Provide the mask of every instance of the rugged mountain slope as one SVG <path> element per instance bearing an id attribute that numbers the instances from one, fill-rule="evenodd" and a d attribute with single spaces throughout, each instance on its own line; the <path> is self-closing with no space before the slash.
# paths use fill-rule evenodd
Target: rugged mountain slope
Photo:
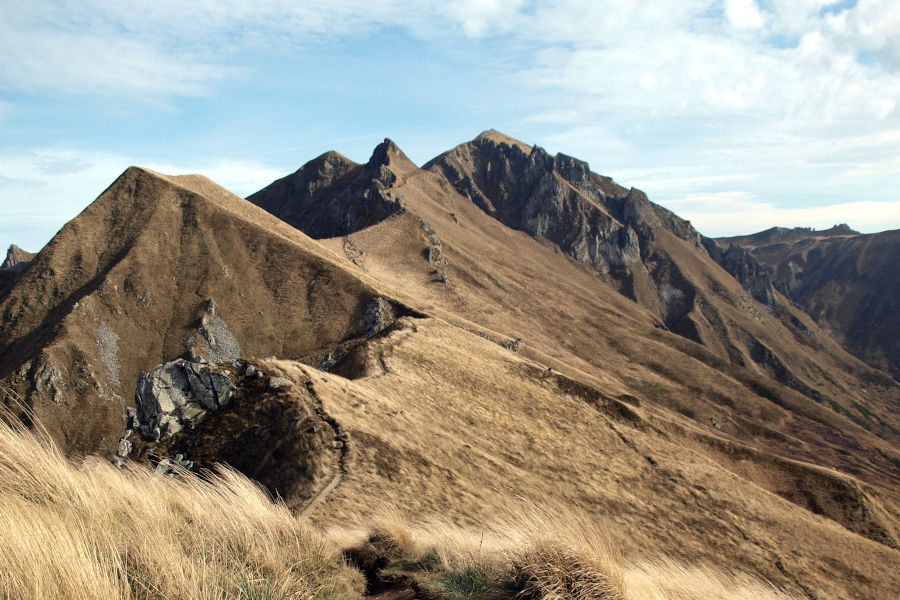
<path id="1" fill-rule="evenodd" d="M 588 364 L 607 353 L 646 363 L 653 354 L 622 353 L 620 341 L 634 337 L 635 327 L 667 329 L 706 347 L 718 359 L 765 375 L 893 440 L 900 426 L 884 396 L 867 392 L 867 398 L 848 398 L 842 377 L 878 377 L 848 357 L 801 312 L 789 306 L 758 304 L 746 288 L 761 280 L 771 300 L 775 296 L 767 277 L 753 277 L 762 270 L 743 250 L 723 250 L 713 241 L 699 235 L 687 222 L 651 202 L 638 190 L 626 190 L 609 179 L 592 173 L 584 162 L 562 155 L 554 157 L 495 132 L 489 132 L 442 155 L 415 172 L 400 151 L 390 152 L 386 169 L 404 173 L 385 194 L 404 198 L 405 212 L 386 222 L 328 244 L 364 270 L 431 304 L 513 337 L 525 336 L 529 346 L 559 357 L 561 346 Z M 714 259 L 752 271 L 741 287 Z M 304 231 L 316 233 L 287 209 L 274 213 Z M 310 205 L 309 199 L 298 195 L 291 210 Z M 509 230 L 524 230 L 538 245 Z M 547 252 L 554 248 L 573 260 Z M 332 190 L 338 196 L 344 188 L 339 185 Z"/>
<path id="2" fill-rule="evenodd" d="M 271 184 L 248 198 L 251 202 L 291 223 L 304 223 L 303 231 L 314 238 L 339 236 L 367 227 L 403 210 L 403 200 L 387 192 L 407 170 L 415 170 L 415 166 L 406 158 L 392 142 L 387 140 L 376 148 L 368 163 L 359 165 L 334 152 L 329 152 L 307 163 L 294 173 Z"/>
<path id="3" fill-rule="evenodd" d="M 8 250 L 5 260 L 0 267 L 0 271 L 13 272 L 17 273 L 23 271 L 33 259 L 35 255 L 24 250 L 15 245 L 11 245 Z"/>
<path id="4" fill-rule="evenodd" d="M 838 225 L 829 230 L 818 231 L 802 228 L 793 229 L 775 228 L 756 234 L 724 239 L 720 241 L 745 248 L 766 268 L 779 291 L 799 305 L 850 352 L 875 367 L 900 380 L 900 255 L 900 231 L 889 231 L 876 234 L 859 234 L 845 225 Z"/>
<path id="5" fill-rule="evenodd" d="M 567 157 L 553 157 L 494 131 L 418 169 L 390 141 L 378 147 L 367 165 L 355 167 L 332 154 L 306 165 L 271 208 L 299 228 L 334 236 L 317 241 L 201 177 L 174 178 L 131 168 L 47 246 L 0 301 L 0 376 L 24 396 L 70 453 L 126 451 L 127 459 L 158 461 L 164 471 L 226 460 L 302 509 L 312 493 L 321 494 L 315 518 L 325 526 L 367 522 L 374 503 L 389 502 L 414 515 L 443 517 L 472 526 L 517 512 L 524 498 L 549 507 L 564 505 L 605 524 L 623 552 L 644 556 L 659 550 L 696 564 L 714 563 L 759 575 L 815 598 L 886 598 L 900 594 L 893 567 L 900 559 L 900 452 L 897 447 L 900 388 L 842 350 L 807 316 L 775 292 L 776 304 L 760 303 L 710 255 L 717 251 L 684 221 Z M 512 184 L 488 178 L 507 159 Z M 201 355 L 212 361 L 161 363 Z M 458 170 L 459 179 L 446 174 L 443 161 Z"/>
<path id="6" fill-rule="evenodd" d="M 323 346 L 365 334 L 364 309 L 379 293 L 335 262 L 337 258 L 310 239 L 206 179 L 197 176 L 169 177 L 131 167 L 87 209 L 59 232 L 0 301 L 0 375 L 25 397 L 41 421 L 69 452 L 111 454 L 124 426 L 124 408 L 132 404 L 139 373 L 178 356 L 202 355 L 216 362 L 247 355 L 300 357 Z"/>
<path id="7" fill-rule="evenodd" d="M 18 279 L 21 274 L 33 259 L 35 255 L 24 250 L 15 245 L 10 245 L 5 259 L 0 267 L 0 297 L 2 297 L 13 283 Z"/>

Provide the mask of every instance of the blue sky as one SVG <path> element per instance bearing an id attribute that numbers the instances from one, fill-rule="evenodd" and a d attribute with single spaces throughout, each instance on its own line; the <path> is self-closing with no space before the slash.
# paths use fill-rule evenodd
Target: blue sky
<path id="1" fill-rule="evenodd" d="M 749 233 L 775 225 L 826 227 L 842 221 L 866 233 L 900 227 L 900 1 L 885 0 L 831 2 L 819 0 L 726 0 L 590 1 L 460 0 L 449 2 L 386 0 L 332 2 L 217 0 L 132 2 L 0 0 L 0 195 L 0 242 L 36 251 L 132 163 L 173 174 L 199 171 L 240 195 L 249 194 L 331 148 L 364 162 L 376 144 L 389 136 L 418 164 L 490 127 L 530 143 L 587 160 L 595 171 L 646 191 L 650 198 L 689 219 L 707 236 Z"/>

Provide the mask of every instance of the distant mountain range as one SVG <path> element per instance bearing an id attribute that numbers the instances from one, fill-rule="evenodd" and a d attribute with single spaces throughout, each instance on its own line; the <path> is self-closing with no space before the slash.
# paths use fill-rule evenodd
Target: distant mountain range
<path id="1" fill-rule="evenodd" d="M 801 307 L 851 353 L 900 381 L 900 259 L 900 230 L 871 234 L 861 234 L 842 224 L 826 230 L 772 228 L 757 234 L 720 239 L 719 243 L 734 244 L 746 249 L 764 266 L 776 288 L 789 299 Z"/>

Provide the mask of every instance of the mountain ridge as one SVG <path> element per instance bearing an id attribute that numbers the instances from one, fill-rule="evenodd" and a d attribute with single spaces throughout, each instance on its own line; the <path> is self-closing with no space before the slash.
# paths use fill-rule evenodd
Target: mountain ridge
<path id="1" fill-rule="evenodd" d="M 469 526 L 505 510 L 512 496 L 582 510 L 595 519 L 609 519 L 624 549 L 655 548 L 693 562 L 722 560 L 794 590 L 810 590 L 820 598 L 860 596 L 875 599 L 900 590 L 888 573 L 900 549 L 900 387 L 846 352 L 809 317 L 775 289 L 772 303 L 761 302 L 712 255 L 726 250 L 647 198 L 591 171 L 587 163 L 489 132 L 440 156 L 461 175 L 448 177 L 438 160 L 418 169 L 387 139 L 364 166 L 327 152 L 287 177 L 271 206 L 286 222 L 200 176 L 171 177 L 130 168 L 46 246 L 0 301 L 0 381 L 20 394 L 68 455 L 115 454 L 117 463 L 147 462 L 164 471 L 226 460 L 299 508 L 330 479 L 337 482 L 315 514 L 322 523 L 366 520 L 369 500 L 394 502 L 418 517 L 438 515 Z M 733 263 L 753 266 L 749 253 L 733 251 Z M 154 401 L 154 389 L 165 389 L 169 402 Z M 337 235 L 314 239 L 301 229 Z M 850 594 L 847 581 L 867 582 Z M 186 389 L 164 383 L 187 378 Z"/>

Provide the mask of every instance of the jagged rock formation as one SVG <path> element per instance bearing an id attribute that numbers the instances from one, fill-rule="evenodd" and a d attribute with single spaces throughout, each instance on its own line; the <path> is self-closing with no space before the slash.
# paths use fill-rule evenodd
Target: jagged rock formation
<path id="1" fill-rule="evenodd" d="M 120 466 L 131 460 L 154 464 L 159 472 L 177 474 L 180 469 L 196 470 L 213 469 L 218 464 L 226 463 L 253 478 L 294 507 L 300 506 L 312 496 L 323 480 L 331 477 L 347 438 L 331 424 L 316 400 L 305 387 L 284 376 L 267 374 L 262 365 L 239 360 L 218 365 L 177 359 L 141 374 L 135 393 L 136 409 L 129 409 L 125 430 L 118 443 L 113 463 Z"/>
<path id="2" fill-rule="evenodd" d="M 24 250 L 15 245 L 10 245 L 5 259 L 0 267 L 0 271 L 5 271 L 17 273 L 23 271 L 30 263 L 33 259 L 35 255 Z"/>
<path id="3" fill-rule="evenodd" d="M 551 242 L 578 261 L 611 279 L 621 293 L 658 313 L 667 328 L 695 341 L 702 342 L 705 317 L 697 312 L 698 292 L 657 237 L 665 232 L 705 252 L 703 238 L 689 223 L 650 201 L 641 190 L 623 188 L 609 178 L 592 173 L 587 163 L 563 154 L 551 155 L 539 147 L 529 147 L 489 130 L 469 143 L 461 145 L 427 163 L 423 168 L 439 174 L 484 211 L 508 226 L 528 233 L 538 239 Z M 770 306 L 775 306 L 770 284 L 767 297 L 765 283 L 758 283 L 758 274 L 746 269 L 744 257 L 730 253 L 726 264 L 734 270 L 739 281 Z"/>
<path id="4" fill-rule="evenodd" d="M 203 419 L 206 413 L 217 410 L 230 402 L 235 390 L 228 376 L 229 372 L 220 373 L 205 363 L 190 362 L 179 359 L 159 366 L 139 376 L 135 395 L 136 413 L 142 435 L 157 441 L 162 437 L 169 437 L 182 430 L 186 423 L 193 423 Z"/>
<path id="5" fill-rule="evenodd" d="M 11 245 L 8 250 L 7 255 L 0 268 L 0 301 L 4 298 L 9 287 L 13 285 L 33 259 L 35 255 L 29 253 L 14 245 Z"/>
<path id="6" fill-rule="evenodd" d="M 704 236 L 702 240 L 703 244 L 710 256 L 738 281 L 743 287 L 749 291 L 755 300 L 770 307 L 777 307 L 778 303 L 775 297 L 775 292 L 770 275 L 766 270 L 753 256 L 749 251 L 737 244 L 728 245 L 724 252 L 715 240 Z"/>
<path id="7" fill-rule="evenodd" d="M 897 266 L 900 255 L 900 231 L 891 231 L 874 234 L 859 234 L 843 223 L 823 231 L 816 231 L 806 228 L 773 228 L 756 234 L 723 239 L 733 247 L 740 246 L 765 268 L 775 287 L 793 302 L 800 306 L 849 351 L 874 367 L 881 369 L 900 381 L 900 304 L 900 271 Z"/>
<path id="8" fill-rule="evenodd" d="M 205 360 L 215 363 L 231 362 L 238 359 L 242 354 L 240 345 L 223 318 L 216 313 L 216 307 L 213 299 L 209 299 L 205 312 L 201 318 L 197 333 L 187 340 L 187 345 L 192 358 Z"/>
<path id="9" fill-rule="evenodd" d="M 366 308 L 365 317 L 366 337 L 370 338 L 382 332 L 394 323 L 395 317 L 393 306 L 386 300 L 382 298 L 377 298 L 370 303 Z"/>
<path id="10" fill-rule="evenodd" d="M 342 236 L 371 225 L 403 210 L 403 199 L 389 191 L 403 173 L 404 164 L 399 171 L 391 167 L 410 162 L 391 140 L 386 139 L 374 151 L 369 161 L 363 165 L 359 165 L 335 152 L 329 152 L 307 163 L 294 173 L 273 183 L 248 197 L 249 201 L 296 227 L 313 238 L 325 238 Z"/>

